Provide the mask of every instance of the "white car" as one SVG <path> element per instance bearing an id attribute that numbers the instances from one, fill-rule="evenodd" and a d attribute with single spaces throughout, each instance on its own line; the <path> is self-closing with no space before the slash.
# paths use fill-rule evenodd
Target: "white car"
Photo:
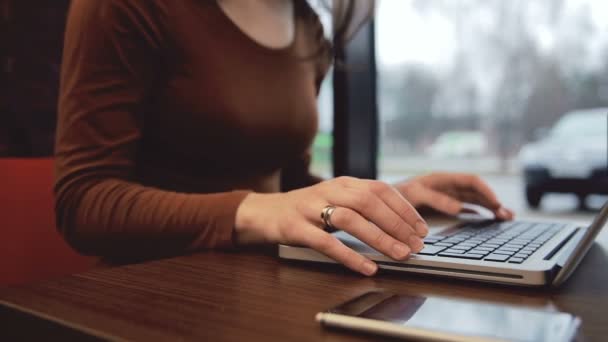
<path id="1" fill-rule="evenodd" d="M 544 193 L 551 192 L 576 194 L 581 202 L 581 206 L 584 206 L 586 196 L 590 194 L 608 194 L 608 147 L 608 108 L 578 110 L 565 114 L 554 126 L 546 137 L 539 141 L 525 145 L 520 151 L 519 159 L 522 166 L 525 180 L 525 192 L 527 201 L 530 207 L 534 208 L 538 207 Z"/>

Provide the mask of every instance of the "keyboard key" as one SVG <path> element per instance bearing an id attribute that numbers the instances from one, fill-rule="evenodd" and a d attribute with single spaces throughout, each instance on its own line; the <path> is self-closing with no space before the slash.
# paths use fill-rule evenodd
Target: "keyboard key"
<path id="1" fill-rule="evenodd" d="M 473 236 L 474 236 L 474 234 L 468 233 L 460 233 L 453 235 L 452 238 L 467 239 Z"/>
<path id="2" fill-rule="evenodd" d="M 514 255 L 514 257 L 519 258 L 524 258 L 524 259 L 528 257 L 530 255 L 528 254 L 522 253 L 518 253 Z"/>
<path id="3" fill-rule="evenodd" d="M 450 247 L 454 245 L 454 243 L 449 243 L 445 242 L 441 241 L 443 242 L 438 242 L 432 245 L 437 246 L 439 246 Z"/>
<path id="4" fill-rule="evenodd" d="M 524 260 L 525 259 L 521 258 L 514 257 L 508 260 L 510 261 L 507 262 L 512 263 L 521 264 Z"/>
<path id="5" fill-rule="evenodd" d="M 491 251 L 489 251 L 473 249 L 474 250 L 469 251 L 469 253 L 478 254 L 486 255 L 491 253 Z"/>
<path id="6" fill-rule="evenodd" d="M 520 248 L 514 247 L 508 247 L 502 246 L 504 247 L 500 247 L 500 250 L 511 251 L 516 252 L 520 250 Z"/>
<path id="7" fill-rule="evenodd" d="M 433 239 L 441 240 L 446 238 L 446 236 L 444 236 L 436 234 L 430 234 L 432 235 L 428 235 L 424 238 Z"/>
<path id="8" fill-rule="evenodd" d="M 483 243 L 485 244 L 480 245 L 484 247 L 488 247 L 497 248 L 501 246 L 499 244 Z"/>
<path id="9" fill-rule="evenodd" d="M 449 249 L 445 251 L 446 253 L 459 254 L 463 254 L 467 251 L 466 250 L 450 249 Z"/>
<path id="10" fill-rule="evenodd" d="M 497 254 L 506 255 L 510 256 L 516 254 L 516 252 L 512 251 L 497 250 L 492 253 Z"/>
<path id="11" fill-rule="evenodd" d="M 457 239 L 449 238 L 444 240 L 441 242 L 452 243 L 459 243 L 464 241 L 467 239 Z"/>
<path id="12" fill-rule="evenodd" d="M 427 243 L 434 242 L 432 243 L 437 242 L 444 239 L 444 237 L 438 236 L 428 236 L 424 238 L 424 242 Z"/>
<path id="13" fill-rule="evenodd" d="M 439 256 L 447 257 L 458 258 L 470 259 L 479 260 L 483 258 L 483 255 L 479 254 L 465 253 L 467 254 L 460 254 L 454 253 L 443 252 L 439 253 Z"/>
<path id="14" fill-rule="evenodd" d="M 481 260 L 484 256 L 483 254 L 475 253 L 469 252 L 471 253 L 468 253 L 464 254 L 464 258 L 468 259 Z"/>
<path id="15" fill-rule="evenodd" d="M 426 245 L 422 250 L 415 254 L 424 255 L 435 255 L 441 251 L 442 251 L 448 247 L 430 245 Z"/>
<path id="16" fill-rule="evenodd" d="M 493 253 L 485 257 L 484 260 L 489 261 L 494 261 L 503 262 L 509 259 L 510 257 L 507 255 L 505 255 Z"/>
<path id="17" fill-rule="evenodd" d="M 479 246 L 475 248 L 477 250 L 492 251 L 496 249 L 497 248 L 489 247 Z"/>
<path id="18" fill-rule="evenodd" d="M 463 243 L 461 243 L 455 246 L 456 247 L 461 247 L 469 249 L 477 246 L 477 244 Z"/>

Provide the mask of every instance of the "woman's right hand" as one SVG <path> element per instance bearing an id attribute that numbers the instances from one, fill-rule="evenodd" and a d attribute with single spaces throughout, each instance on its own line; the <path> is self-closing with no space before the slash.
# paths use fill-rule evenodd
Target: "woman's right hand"
<path id="1" fill-rule="evenodd" d="M 420 251 L 424 247 L 422 239 L 428 232 L 428 226 L 412 205 L 392 186 L 379 181 L 365 180 L 348 177 L 340 177 L 308 187 L 284 193 L 266 194 L 252 193 L 246 197 L 238 208 L 235 221 L 235 239 L 237 244 L 266 243 L 276 243 L 302 245 L 310 247 L 358 272 L 371 276 L 377 271 L 377 264 L 349 248 L 332 235 L 324 231 L 321 213 L 326 206 L 331 205 L 336 207 L 331 217 L 332 225 L 349 233 L 375 249 L 396 260 L 406 259 L 411 253 Z"/>

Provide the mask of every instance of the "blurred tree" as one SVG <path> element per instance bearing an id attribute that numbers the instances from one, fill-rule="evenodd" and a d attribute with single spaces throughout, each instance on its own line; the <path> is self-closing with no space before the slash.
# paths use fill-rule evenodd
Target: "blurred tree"
<path id="1" fill-rule="evenodd" d="M 447 130 L 464 129 L 482 129 L 490 138 L 491 148 L 502 160 L 503 171 L 522 146 L 532 139 L 537 128 L 550 126 L 567 111 L 578 108 L 608 106 L 608 42 L 606 12 L 598 13 L 600 0 L 456 0 L 408 0 L 408 18 L 413 18 L 411 28 L 418 28 L 419 22 L 428 23 L 429 27 L 419 39 L 408 42 L 394 42 L 413 45 L 402 51 L 412 51 L 419 48 L 422 52 L 398 65 L 381 66 L 381 85 L 384 127 L 388 138 L 406 139 L 413 145 L 420 144 L 420 139 L 428 140 Z M 445 59 L 435 55 L 438 46 L 445 49 Z M 431 61 L 419 61 L 419 56 L 426 53 Z M 426 115 L 429 103 L 431 116 Z M 395 59 L 386 58 L 393 63 Z M 437 42 L 430 40 L 437 37 Z"/>
<path id="2" fill-rule="evenodd" d="M 412 66 L 405 71 L 405 75 L 392 91 L 397 96 L 392 100 L 396 102 L 395 115 L 393 119 L 386 121 L 386 125 L 385 130 L 388 137 L 395 139 L 406 141 L 411 144 L 415 144 L 428 128 L 431 122 L 431 109 L 438 89 L 438 85 L 433 73 L 421 66 Z"/>
<path id="3" fill-rule="evenodd" d="M 574 108 L 571 94 L 568 88 L 567 82 L 563 77 L 560 72 L 559 66 L 555 60 L 546 59 L 537 72 L 537 77 L 533 84 L 532 92 L 527 102 L 523 113 L 522 122 L 522 131 L 525 142 L 535 139 L 534 133 L 540 127 L 548 128 L 566 112 Z"/>

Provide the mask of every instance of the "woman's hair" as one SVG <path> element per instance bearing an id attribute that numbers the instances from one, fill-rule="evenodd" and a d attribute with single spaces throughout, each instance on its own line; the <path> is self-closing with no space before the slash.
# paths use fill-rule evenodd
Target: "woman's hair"
<path id="1" fill-rule="evenodd" d="M 314 57 L 329 52 L 334 58 L 336 50 L 334 47 L 343 47 L 356 33 L 374 14 L 375 0 L 294 0 L 297 12 L 303 15 L 311 15 L 316 16 L 314 8 L 318 11 L 323 11 L 326 13 L 317 13 L 322 16 L 327 15 L 331 18 L 329 36 L 328 38 L 323 30 L 317 33 L 318 48 L 313 55 L 308 57 Z"/>
<path id="2" fill-rule="evenodd" d="M 332 37 L 334 44 L 346 44 L 356 33 L 374 14 L 375 0 L 321 0 L 325 8 L 330 11 L 332 20 Z"/>

